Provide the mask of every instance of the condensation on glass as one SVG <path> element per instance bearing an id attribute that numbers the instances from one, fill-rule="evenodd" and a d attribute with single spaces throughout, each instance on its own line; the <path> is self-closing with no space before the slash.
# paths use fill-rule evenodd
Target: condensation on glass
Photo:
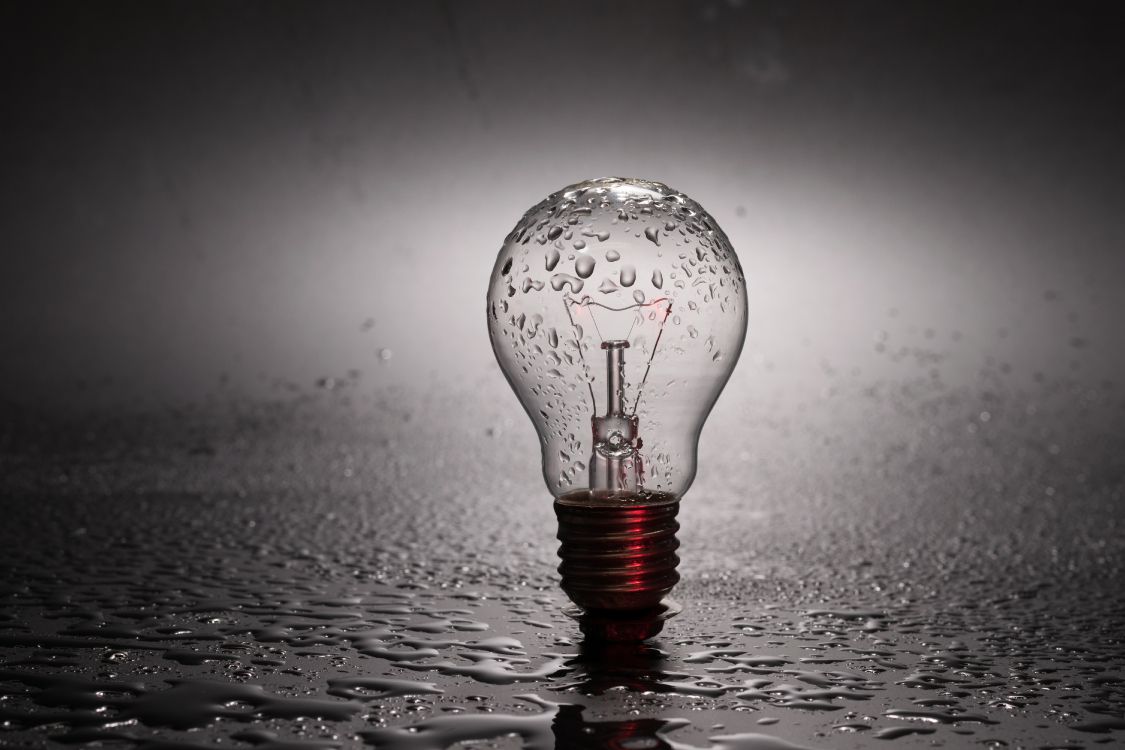
<path id="1" fill-rule="evenodd" d="M 486 309 L 492 345 L 504 373 L 535 426 L 541 440 L 544 480 L 556 499 L 579 493 L 589 496 L 683 495 L 695 479 L 698 436 L 742 349 L 747 319 L 747 292 L 742 268 L 725 234 L 697 202 L 661 183 L 635 179 L 605 178 L 578 183 L 553 194 L 529 210 L 503 242 L 491 278 Z"/>

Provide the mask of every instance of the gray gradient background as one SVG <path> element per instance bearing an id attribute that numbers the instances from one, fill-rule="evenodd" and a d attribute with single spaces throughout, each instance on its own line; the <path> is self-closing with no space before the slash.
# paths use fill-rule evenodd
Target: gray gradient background
<path id="1" fill-rule="evenodd" d="M 522 212 L 552 190 L 586 177 L 621 174 L 662 180 L 695 197 L 717 218 L 740 255 L 750 286 L 750 335 L 731 390 L 740 399 L 798 404 L 841 375 L 868 380 L 933 370 L 949 384 L 971 383 L 984 367 L 999 367 L 1017 382 L 1043 373 L 1104 386 L 1123 371 L 1120 325 L 1125 319 L 1125 155 L 1125 69 L 1110 3 L 1037 6 L 1024 3 L 419 3 L 8 4 L 2 10 L 4 114 L 0 143 L 4 238 L 0 289 L 3 405 L 37 412 L 148 407 L 198 401 L 220 392 L 256 398 L 316 390 L 319 378 L 347 380 L 360 394 L 397 384 L 407 393 L 476 391 L 506 402 L 511 418 L 520 419 L 487 345 L 483 299 L 495 252 Z"/>

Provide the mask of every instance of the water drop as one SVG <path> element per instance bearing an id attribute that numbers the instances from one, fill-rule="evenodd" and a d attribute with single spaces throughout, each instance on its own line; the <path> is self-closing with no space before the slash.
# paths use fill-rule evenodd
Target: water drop
<path id="1" fill-rule="evenodd" d="M 657 269 L 653 271 L 651 280 L 653 285 L 654 286 L 659 289 L 662 288 L 663 282 L 663 277 L 661 271 Z"/>
<path id="2" fill-rule="evenodd" d="M 634 266 L 630 265 L 625 265 L 620 272 L 620 282 L 623 287 L 630 287 L 636 282 L 636 271 Z"/>
<path id="3" fill-rule="evenodd" d="M 654 243 L 654 244 L 659 245 L 659 229 L 652 227 L 650 227 L 645 229 L 644 233 L 647 239 Z"/>
<path id="4" fill-rule="evenodd" d="M 639 304 L 645 302 L 645 295 L 642 291 L 638 289 L 633 292 L 633 299 Z M 649 317 L 652 319 L 652 316 Z"/>
<path id="5" fill-rule="evenodd" d="M 618 290 L 618 286 L 611 280 L 607 278 L 602 283 L 598 288 L 601 293 L 608 294 L 614 292 Z"/>
<path id="6" fill-rule="evenodd" d="M 545 261 L 545 267 L 547 271 L 553 271 L 560 259 L 560 254 L 557 248 L 552 247 L 547 250 Z"/>
<path id="7" fill-rule="evenodd" d="M 559 273 L 552 276 L 551 281 L 551 286 L 554 291 L 561 291 L 563 287 L 569 285 L 571 293 L 579 293 L 585 284 L 582 280 L 568 274 Z"/>
<path id="8" fill-rule="evenodd" d="M 390 360 L 393 356 L 393 351 L 388 348 L 380 348 L 377 352 L 377 356 L 381 362 L 386 362 Z"/>
<path id="9" fill-rule="evenodd" d="M 688 334 L 692 339 L 697 338 L 698 334 L 697 329 L 693 326 L 689 325 L 687 329 Z"/>
<path id="10" fill-rule="evenodd" d="M 584 279 L 589 277 L 593 272 L 596 263 L 593 257 L 589 255 L 583 254 L 578 257 L 575 261 L 575 270 L 578 276 Z"/>
<path id="11" fill-rule="evenodd" d="M 621 255 L 617 250 L 611 249 L 606 252 L 605 257 L 608 262 L 615 262 L 620 259 Z"/>
<path id="12" fill-rule="evenodd" d="M 558 346 L 558 336 L 557 332 L 555 328 L 551 328 L 548 332 L 548 342 L 553 348 Z"/>

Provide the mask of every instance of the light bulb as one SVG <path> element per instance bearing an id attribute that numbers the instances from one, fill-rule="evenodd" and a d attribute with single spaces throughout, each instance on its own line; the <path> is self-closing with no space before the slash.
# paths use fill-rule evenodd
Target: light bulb
<path id="1" fill-rule="evenodd" d="M 698 439 L 703 425 L 741 353 L 747 322 L 747 294 L 742 268 L 724 232 L 694 200 L 660 183 L 636 179 L 606 178 L 580 182 L 556 192 L 527 211 L 502 244 L 491 276 L 487 304 L 488 327 L 496 358 L 537 431 L 541 445 L 543 477 L 554 499 L 559 525 L 562 588 L 581 611 L 605 622 L 622 621 L 656 610 L 678 580 L 675 531 L 679 502 L 696 476 Z"/>

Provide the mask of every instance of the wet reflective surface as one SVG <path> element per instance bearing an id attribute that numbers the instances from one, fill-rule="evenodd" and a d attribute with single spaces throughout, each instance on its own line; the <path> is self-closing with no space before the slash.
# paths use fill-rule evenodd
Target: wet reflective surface
<path id="1" fill-rule="evenodd" d="M 782 415 L 763 407 L 717 414 L 697 484 L 680 507 L 681 581 L 672 594 L 685 608 L 648 644 L 584 645 L 558 585 L 554 515 L 525 429 L 471 400 L 330 394 L 272 405 L 221 405 L 170 413 L 46 423 L 16 416 L 4 432 L 0 678 L 0 745 L 29 746 L 318 748 L 323 747 L 740 748 L 845 747 L 1098 747 L 1125 741 L 1125 598 L 1122 594 L 1123 449 L 1120 399 L 1111 383 L 1097 389 L 1045 382 L 1036 390 L 946 388 L 924 381 L 840 386 L 834 397 Z M 529 461 L 527 472 L 501 473 L 515 458 Z"/>

